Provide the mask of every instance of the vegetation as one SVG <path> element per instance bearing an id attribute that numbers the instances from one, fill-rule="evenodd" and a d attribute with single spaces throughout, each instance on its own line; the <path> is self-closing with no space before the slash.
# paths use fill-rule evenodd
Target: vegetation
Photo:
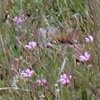
<path id="1" fill-rule="evenodd" d="M 97 16 L 100 16 L 99 10 L 100 6 L 98 0 L 96 2 L 88 0 L 1 0 L 0 3 L 0 62 L 0 99 L 5 100 L 99 100 L 100 96 L 100 54 L 99 49 L 100 51 L 99 38 L 100 38 L 99 34 L 100 30 L 98 22 L 100 18 Z M 98 1 L 98 6 L 97 4 Z"/>

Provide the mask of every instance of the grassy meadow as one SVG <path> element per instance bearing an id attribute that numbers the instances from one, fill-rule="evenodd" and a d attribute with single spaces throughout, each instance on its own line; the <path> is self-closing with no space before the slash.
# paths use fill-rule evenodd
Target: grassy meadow
<path id="1" fill-rule="evenodd" d="M 0 3 L 0 62 L 0 100 L 99 100 L 100 98 L 100 43 L 99 28 L 97 28 L 95 24 L 92 16 L 90 13 L 86 0 L 1 0 Z"/>

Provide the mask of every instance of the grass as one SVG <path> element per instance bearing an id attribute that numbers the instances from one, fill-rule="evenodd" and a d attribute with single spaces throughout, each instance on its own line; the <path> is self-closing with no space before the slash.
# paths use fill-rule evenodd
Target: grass
<path id="1" fill-rule="evenodd" d="M 8 0 L 4 1 L 0 1 L 0 12 L 1 10 L 0 19 L 0 56 L 0 98 L 3 100 L 99 100 L 100 96 L 100 56 L 99 49 L 100 51 L 99 40 L 96 36 L 94 42 L 89 44 L 82 42 L 81 46 L 83 46 L 85 51 L 89 51 L 91 54 L 93 59 L 90 63 L 86 63 L 82 64 L 81 62 L 77 63 L 74 56 L 75 50 L 70 46 L 66 42 L 65 44 L 59 43 L 53 43 L 51 48 L 46 48 L 45 46 L 49 41 L 53 41 L 50 36 L 46 37 L 46 35 L 39 35 L 38 32 L 41 27 L 45 30 L 51 25 L 54 29 L 56 26 L 57 31 L 53 33 L 51 28 L 50 35 L 61 34 L 66 34 L 73 29 L 78 28 L 80 33 L 83 37 L 87 35 L 92 34 L 94 36 L 98 35 L 95 33 L 91 33 L 94 24 L 87 12 L 88 12 L 87 6 L 84 0 Z M 67 73 L 72 75 L 71 84 L 66 86 L 60 85 L 57 81 L 59 78 L 61 73 Z M 30 78 L 20 78 L 20 71 L 30 67 L 35 70 L 35 74 Z M 27 43 L 33 40 L 37 42 L 39 46 L 33 50 L 29 50 L 24 47 Z M 18 25 L 14 24 L 12 19 L 16 16 L 22 16 L 24 13 L 25 20 L 22 24 Z M 42 78 L 47 78 L 47 86 L 41 87 L 36 86 L 36 80 Z"/>

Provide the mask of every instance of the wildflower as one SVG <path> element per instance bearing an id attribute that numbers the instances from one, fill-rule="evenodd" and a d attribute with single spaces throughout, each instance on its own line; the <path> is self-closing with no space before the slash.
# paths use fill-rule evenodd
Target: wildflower
<path id="1" fill-rule="evenodd" d="M 30 69 L 26 69 L 22 71 L 21 70 L 20 75 L 21 77 L 26 78 L 32 77 L 33 73 L 34 75 L 34 70 Z"/>
<path id="2" fill-rule="evenodd" d="M 85 41 L 89 43 L 89 42 L 93 42 L 94 41 L 94 37 L 92 35 L 88 35 L 90 36 L 85 37 Z"/>
<path id="3" fill-rule="evenodd" d="M 13 20 L 15 22 L 13 23 L 20 24 L 24 21 L 24 18 L 20 16 L 15 16 Z"/>
<path id="4" fill-rule="evenodd" d="M 88 61 L 90 60 L 91 56 L 88 52 L 84 52 L 86 53 L 82 54 L 79 56 L 79 60 L 83 62 Z"/>
<path id="5" fill-rule="evenodd" d="M 36 42 L 32 41 L 27 44 L 29 45 L 25 45 L 25 48 L 28 48 L 29 50 L 35 48 L 36 48 L 37 44 Z"/>
<path id="6" fill-rule="evenodd" d="M 47 84 L 47 80 L 43 78 L 44 79 L 39 79 L 35 82 L 39 85 L 37 86 L 46 86 Z"/>
<path id="7" fill-rule="evenodd" d="M 68 75 L 64 73 L 65 74 L 60 75 L 60 77 L 58 81 L 59 83 L 63 85 L 67 85 L 71 83 L 71 80 L 72 76 L 70 75 Z"/>

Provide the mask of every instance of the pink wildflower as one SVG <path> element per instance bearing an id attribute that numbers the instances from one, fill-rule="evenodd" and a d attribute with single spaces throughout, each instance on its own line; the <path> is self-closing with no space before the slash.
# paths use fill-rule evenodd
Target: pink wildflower
<path id="1" fill-rule="evenodd" d="M 34 75 L 34 70 L 28 69 L 26 69 L 22 71 L 21 70 L 20 75 L 21 77 L 26 78 L 32 77 L 33 73 Z"/>
<path id="2" fill-rule="evenodd" d="M 25 19 L 19 16 L 15 16 L 13 20 L 15 22 L 13 23 L 20 24 L 24 21 L 24 20 Z"/>
<path id="3" fill-rule="evenodd" d="M 60 84 L 65 85 L 70 84 L 72 82 L 70 81 L 72 77 L 71 75 L 68 75 L 64 73 L 65 74 L 60 75 L 60 77 L 58 81 Z"/>
<path id="4" fill-rule="evenodd" d="M 46 86 L 47 84 L 47 80 L 43 78 L 44 79 L 39 79 L 35 82 L 39 85 L 37 86 Z"/>
<path id="5" fill-rule="evenodd" d="M 24 46 L 29 49 L 29 50 L 35 48 L 36 48 L 37 44 L 36 42 L 32 41 L 28 43 L 29 44 Z"/>
<path id="6" fill-rule="evenodd" d="M 90 60 L 91 56 L 88 52 L 84 52 L 86 53 L 80 55 L 79 58 L 80 61 L 85 62 Z"/>
<path id="7" fill-rule="evenodd" d="M 85 37 L 85 41 L 89 43 L 89 42 L 93 42 L 94 41 L 94 37 L 92 35 L 88 35 L 90 36 Z"/>

